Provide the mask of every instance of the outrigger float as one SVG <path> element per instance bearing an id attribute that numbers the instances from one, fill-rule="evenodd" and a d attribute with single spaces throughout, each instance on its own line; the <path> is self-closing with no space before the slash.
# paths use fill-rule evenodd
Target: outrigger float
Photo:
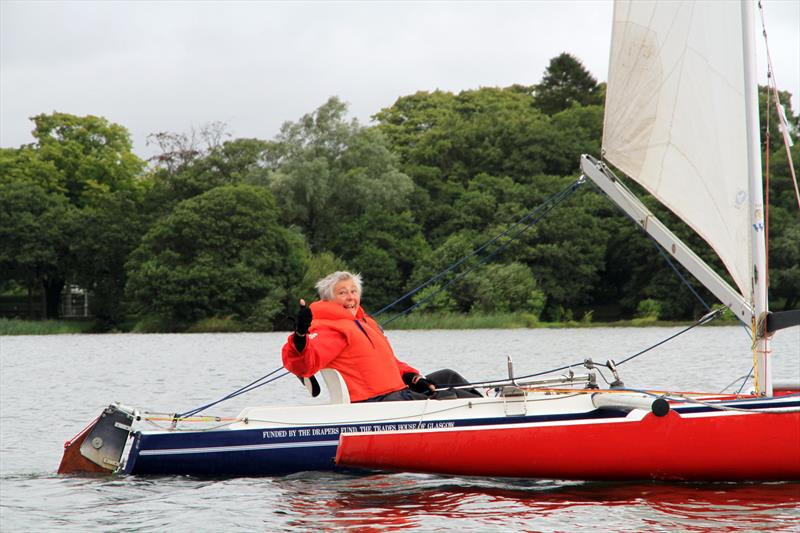
<path id="1" fill-rule="evenodd" d="M 325 405 L 248 407 L 232 419 L 173 416 L 160 421 L 165 427 L 152 429 L 153 416 L 119 404 L 112 404 L 67 446 L 58 472 L 117 472 L 132 475 L 263 476 L 310 470 L 370 469 L 464 475 L 593 480 L 690 480 L 713 481 L 800 480 L 800 384 L 782 385 L 773 381 L 769 340 L 775 331 L 800 324 L 800 312 L 769 313 L 767 302 L 766 256 L 763 191 L 761 181 L 757 91 L 753 57 L 753 4 L 748 1 L 649 2 L 619 0 L 615 6 L 603 139 L 604 162 L 583 155 L 581 172 L 706 287 L 750 329 L 754 370 L 753 390 L 745 394 L 683 393 L 624 389 L 612 361 L 600 366 L 586 360 L 587 373 L 534 381 L 515 378 L 511 369 L 507 381 L 482 384 L 483 398 L 350 404 L 346 383 L 334 369 L 320 372 L 331 400 Z M 722 260 L 736 288 L 724 280 L 657 219 L 614 175 L 609 164 L 633 178 L 706 240 Z M 604 367 L 615 379 L 600 390 L 596 375 Z M 199 419 L 208 422 L 204 429 L 186 427 Z"/>

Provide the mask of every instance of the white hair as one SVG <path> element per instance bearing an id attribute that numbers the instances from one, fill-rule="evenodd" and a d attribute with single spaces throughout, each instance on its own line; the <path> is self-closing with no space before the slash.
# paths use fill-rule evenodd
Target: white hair
<path id="1" fill-rule="evenodd" d="M 321 300 L 330 301 L 334 300 L 334 288 L 339 281 L 353 280 L 360 298 L 362 291 L 362 279 L 360 273 L 353 273 L 346 271 L 336 271 L 319 280 L 315 285 L 315 287 Z"/>

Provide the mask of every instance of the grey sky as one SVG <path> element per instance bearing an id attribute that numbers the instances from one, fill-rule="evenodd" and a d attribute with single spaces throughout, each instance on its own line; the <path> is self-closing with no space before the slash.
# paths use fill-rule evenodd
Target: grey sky
<path id="1" fill-rule="evenodd" d="M 611 1 L 423 2 L 152 2 L 30 1 L 0 0 L 0 147 L 15 147 L 32 141 L 30 116 L 56 111 L 103 116 L 130 129 L 136 153 L 144 157 L 153 153 L 145 144 L 146 135 L 160 131 L 184 132 L 212 121 L 225 121 L 234 137 L 273 138 L 283 122 L 313 111 L 333 94 L 350 103 L 350 114 L 367 124 L 371 115 L 403 96 L 421 90 L 459 91 L 481 87 L 537 83 L 550 59 L 565 50 L 578 57 L 600 82 L 606 79 L 611 17 Z M 793 107 L 797 110 L 800 93 L 800 0 L 764 0 L 771 52 L 779 87 L 794 94 Z M 759 76 L 765 80 L 766 67 L 759 66 Z"/>

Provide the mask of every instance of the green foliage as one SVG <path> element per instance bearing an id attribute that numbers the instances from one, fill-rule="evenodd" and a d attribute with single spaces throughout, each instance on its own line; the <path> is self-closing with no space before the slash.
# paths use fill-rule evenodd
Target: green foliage
<path id="1" fill-rule="evenodd" d="M 338 232 L 338 226 L 356 219 L 365 213 L 369 207 L 379 205 L 387 212 L 401 212 L 407 207 L 412 184 L 409 178 L 398 170 L 396 157 L 387 147 L 382 135 L 376 130 L 360 127 L 356 121 L 345 122 L 347 106 L 335 97 L 330 99 L 313 113 L 302 117 L 298 122 L 284 124 L 272 148 L 273 158 L 281 163 L 269 178 L 270 186 L 281 206 L 283 223 L 301 227 L 314 253 L 327 250 Z"/>
<path id="2" fill-rule="evenodd" d="M 601 91 L 596 80 L 585 68 L 577 58 L 565 52 L 552 59 L 546 69 L 541 82 L 535 86 L 535 97 L 537 107 L 547 114 L 551 115 L 570 108 L 575 103 L 582 105 L 598 105 L 603 103 Z"/>
<path id="3" fill-rule="evenodd" d="M 787 210 L 774 208 L 770 213 L 772 234 L 769 241 L 770 263 L 770 297 L 775 305 L 779 305 L 785 310 L 800 309 L 800 225 L 797 214 L 793 215 Z"/>
<path id="4" fill-rule="evenodd" d="M 428 239 L 435 246 L 460 229 L 482 229 L 496 221 L 496 214 L 488 216 L 495 204 L 500 215 L 513 211 L 519 203 L 514 194 L 514 185 L 527 186 L 535 174 L 562 171 L 564 158 L 561 154 L 556 133 L 548 117 L 535 108 L 533 98 L 517 86 L 505 89 L 484 88 L 455 95 L 439 91 L 432 93 L 421 92 L 398 99 L 393 106 L 375 114 L 380 129 L 387 137 L 394 151 L 400 154 L 403 172 L 411 176 L 417 186 L 412 207 L 416 218 L 422 225 Z M 499 199 L 488 197 L 499 191 L 512 206 L 503 206 Z M 484 180 L 483 184 L 474 184 L 475 179 Z M 478 210 L 478 216 L 469 211 L 474 208 Z"/>
<path id="5" fill-rule="evenodd" d="M 48 317 L 58 316 L 61 291 L 67 279 L 81 282 L 85 287 L 97 290 L 100 321 L 112 321 L 118 317 L 119 298 L 124 281 L 123 264 L 128 252 L 138 241 L 142 228 L 136 224 L 141 187 L 137 179 L 144 163 L 133 154 L 127 130 L 102 118 L 91 116 L 82 117 L 61 113 L 35 115 L 34 144 L 0 151 L 0 201 L 2 205 L 4 251 L 0 252 L 0 273 L 33 291 L 41 291 Z M 120 217 L 120 213 L 129 214 L 130 221 Z M 122 196 L 129 200 L 122 205 Z"/>
<path id="6" fill-rule="evenodd" d="M 52 288 L 51 294 L 59 294 L 68 271 L 69 251 L 72 231 L 77 211 L 63 194 L 49 193 L 39 185 L 27 178 L 8 178 L 4 175 L 0 184 L 0 243 L 0 278 L 12 280 L 29 290 Z M 46 317 L 56 316 L 57 303 L 46 301 Z"/>
<path id="7" fill-rule="evenodd" d="M 601 146 L 604 109 L 602 105 L 593 105 L 583 106 L 574 102 L 570 107 L 553 115 L 551 121 L 555 131 L 558 149 L 552 155 L 553 160 L 552 165 L 558 170 L 557 174 L 566 175 L 578 172 L 579 159 L 575 154 L 586 154 L 597 155 L 601 153 Z"/>
<path id="8" fill-rule="evenodd" d="M 131 330 L 134 333 L 154 333 L 173 332 L 177 331 L 173 324 L 166 318 L 158 315 L 139 315 Z"/>
<path id="9" fill-rule="evenodd" d="M 560 204 L 537 224 L 534 232 L 527 232 L 521 240 L 510 248 L 508 253 L 529 266 L 548 300 L 542 315 L 549 320 L 560 320 L 563 315 L 561 308 L 572 311 L 591 302 L 593 289 L 600 284 L 604 270 L 604 260 L 608 236 L 598 216 L 598 202 L 606 201 L 586 188 L 574 194 Z M 571 178 L 542 177 L 537 180 L 539 203 L 571 182 Z"/>
<path id="10" fill-rule="evenodd" d="M 455 299 L 451 297 L 448 291 L 442 289 L 441 284 L 431 284 L 418 292 L 413 298 L 414 302 L 420 304 L 417 308 L 418 312 L 428 313 L 426 312 L 448 313 L 455 312 L 457 308 L 457 303 Z"/>
<path id="11" fill-rule="evenodd" d="M 242 331 L 242 325 L 236 321 L 233 317 L 218 317 L 214 316 L 200 320 L 187 328 L 185 333 L 229 333 Z"/>
<path id="12" fill-rule="evenodd" d="M 93 326 L 93 321 L 73 321 L 53 320 L 29 321 L 24 320 L 0 318 L 0 336 L 17 335 L 72 334 L 89 332 Z"/>
<path id="13" fill-rule="evenodd" d="M 92 116 L 80 117 L 64 113 L 39 114 L 31 119 L 36 123 L 32 134 L 37 141 L 36 148 L 39 158 L 44 162 L 52 164 L 57 170 L 56 177 L 59 188 L 64 190 L 71 203 L 79 207 L 92 203 L 94 197 L 113 191 L 129 190 L 135 187 L 135 178 L 143 168 L 143 162 L 133 154 L 129 133 L 124 127 L 109 122 L 104 118 Z"/>
<path id="14" fill-rule="evenodd" d="M 161 205 L 161 211 L 167 211 L 180 201 L 199 195 L 216 187 L 246 183 L 255 184 L 264 184 L 268 171 L 266 164 L 270 143 L 256 139 L 235 139 L 210 148 L 206 154 L 202 155 L 198 152 L 194 157 L 188 157 L 179 164 L 173 163 L 155 170 L 152 177 L 154 184 L 152 194 Z"/>
<path id="15" fill-rule="evenodd" d="M 762 140 L 767 140 L 767 126 L 769 126 L 769 145 L 772 153 L 776 154 L 784 151 L 784 139 L 780 129 L 782 122 L 778 113 L 774 92 L 766 86 L 759 86 L 759 104 L 761 135 Z M 795 115 L 791 104 L 792 94 L 787 91 L 778 91 L 778 95 L 789 130 L 791 137 L 796 140 L 800 129 L 800 115 Z"/>
<path id="16" fill-rule="evenodd" d="M 530 268 L 519 263 L 513 262 L 509 264 L 493 264 L 489 265 L 479 273 L 475 272 L 469 274 L 465 279 L 465 285 L 470 287 L 473 293 L 471 310 L 485 313 L 506 312 L 516 311 L 531 314 L 538 317 L 544 307 L 545 301 L 545 296 L 537 287 L 537 283 Z"/>
<path id="17" fill-rule="evenodd" d="M 180 327 L 213 316 L 232 316 L 242 321 L 256 315 L 256 323 L 262 326 L 286 306 L 285 295 L 301 280 L 307 261 L 305 246 L 300 237 L 277 224 L 278 211 L 273 198 L 264 188 L 240 185 L 216 188 L 199 196 L 180 203 L 169 216 L 152 227 L 130 258 L 127 290 L 141 312 L 158 316 Z M 278 300 L 281 305 L 271 305 Z"/>
<path id="18" fill-rule="evenodd" d="M 654 320 L 658 320 L 661 314 L 661 304 L 659 301 L 652 299 L 645 299 L 640 301 L 637 307 L 637 312 L 636 314 L 637 318 L 646 318 Z"/>
<path id="19" fill-rule="evenodd" d="M 800 243 L 800 217 L 797 197 L 788 158 L 782 137 L 774 130 L 770 138 L 769 177 L 769 276 L 770 300 L 773 308 L 788 310 L 800 308 Z M 785 105 L 787 117 L 795 141 L 789 152 L 796 168 L 800 162 L 800 142 L 797 142 L 799 128 L 800 116 L 793 114 L 790 103 L 791 94 L 781 91 L 781 100 Z M 774 107 L 770 112 L 774 115 L 770 122 L 771 131 L 777 127 Z M 762 120 L 765 113 L 762 108 Z"/>
<path id="20" fill-rule="evenodd" d="M 331 250 L 364 275 L 364 302 L 371 309 L 378 309 L 390 303 L 402 293 L 405 285 L 415 266 L 428 252 L 429 248 L 420 228 L 409 211 L 394 213 L 384 210 L 379 204 L 368 207 L 364 215 L 355 220 L 341 224 L 338 232 L 332 239 L 330 243 Z"/>
<path id="21" fill-rule="evenodd" d="M 310 258 L 303 278 L 299 285 L 299 292 L 293 296 L 295 300 L 304 299 L 307 303 L 318 299 L 318 295 L 314 287 L 318 281 L 332 272 L 348 270 L 348 267 L 345 262 L 330 252 L 322 252 L 318 254 L 312 254 Z M 297 307 L 290 307 L 291 313 L 296 313 Z"/>
<path id="22" fill-rule="evenodd" d="M 140 208 L 141 198 L 139 194 L 127 191 L 120 191 L 98 198 L 95 203 L 80 210 L 75 218 L 75 234 L 81 236 L 70 243 L 71 269 L 70 281 L 92 292 L 93 296 L 92 309 L 100 327 L 112 328 L 124 318 L 126 312 L 124 296 L 126 277 L 125 263 L 129 255 L 137 246 L 146 229 L 145 219 Z"/>
<path id="23" fill-rule="evenodd" d="M 721 304 L 716 304 L 712 305 L 712 310 L 718 310 L 722 309 L 722 314 L 715 320 L 719 322 L 730 323 L 737 323 L 738 319 L 734 313 L 730 309 L 726 307 Z"/>
<path id="24" fill-rule="evenodd" d="M 468 314 L 445 312 L 429 312 L 413 313 L 397 319 L 387 325 L 387 329 L 403 330 L 432 329 L 508 329 L 541 327 L 535 315 L 523 313 L 499 313 L 485 314 L 476 312 Z"/>
<path id="25" fill-rule="evenodd" d="M 329 272 L 347 268 L 365 275 L 364 306 L 375 311 L 491 240 L 576 178 L 580 153 L 600 154 L 604 87 L 572 56 L 566 53 L 552 59 L 540 84 L 470 90 L 457 93 L 421 91 L 401 98 L 375 115 L 377 127 L 365 127 L 347 118 L 347 105 L 335 97 L 295 122 L 286 122 L 275 140 L 229 139 L 223 123 L 213 123 L 189 134 L 159 133 L 150 138 L 162 149 L 149 170 L 133 155 L 127 130 L 102 118 L 56 113 L 34 117 L 36 142 L 16 149 L 0 148 L 0 289 L 27 292 L 46 303 L 49 315 L 54 317 L 61 288 L 68 280 L 92 291 L 99 328 L 115 328 L 134 308 L 139 314 L 138 330 L 159 331 L 193 328 L 197 331 L 264 330 L 289 326 L 299 298 L 314 300 L 313 284 Z M 675 275 L 649 239 L 603 197 L 584 187 L 509 244 L 504 236 L 413 297 L 418 303 L 493 253 L 492 261 L 452 284 L 422 307 L 440 317 L 455 311 L 483 317 L 501 315 L 515 324 L 536 324 L 538 320 L 591 323 L 593 310 L 612 309 L 640 322 L 694 318 L 705 309 Z M 766 109 L 766 89 L 761 88 L 762 118 L 770 117 L 769 158 L 770 300 L 774 308 L 795 309 L 800 303 L 800 233 L 794 187 L 774 108 Z M 727 274 L 705 242 L 633 184 L 648 206 L 725 278 Z M 781 92 L 790 129 L 796 136 L 799 118 L 790 107 L 790 94 Z M 687 275 L 695 290 L 710 304 L 714 298 Z M 656 315 L 641 307 L 643 301 L 658 303 Z M 457 312 L 441 324 L 465 320 Z M 790 151 L 800 161 L 799 142 Z"/>

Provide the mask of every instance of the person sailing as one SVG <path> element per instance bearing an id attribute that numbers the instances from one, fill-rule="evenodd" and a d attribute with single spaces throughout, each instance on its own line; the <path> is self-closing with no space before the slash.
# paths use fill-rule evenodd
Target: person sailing
<path id="1" fill-rule="evenodd" d="M 300 377 L 311 377 L 321 369 L 332 368 L 338 370 L 348 387 L 351 402 L 422 400 L 430 398 L 481 397 L 480 393 L 473 389 L 443 389 L 469 383 L 459 374 L 447 368 L 424 376 L 415 368 L 397 358 L 381 327 L 361 308 L 362 282 L 361 275 L 345 271 L 336 271 L 321 279 L 315 284 L 320 300 L 307 305 L 301 298 L 294 331 L 282 349 L 282 358 L 285 369 Z"/>

